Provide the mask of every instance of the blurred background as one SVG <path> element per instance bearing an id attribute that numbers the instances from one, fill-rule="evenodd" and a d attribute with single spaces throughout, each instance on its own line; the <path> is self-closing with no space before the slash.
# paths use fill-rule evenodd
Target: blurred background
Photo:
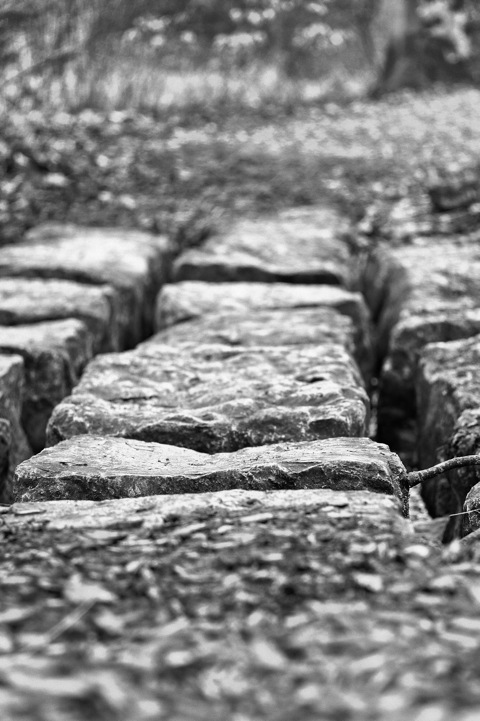
<path id="1" fill-rule="evenodd" d="M 371 91 L 377 94 L 404 86 L 421 87 L 432 81 L 477 81 L 479 73 L 476 43 L 480 14 L 475 2 L 443 0 L 152 0 L 2 0 L 0 4 L 0 50 L 3 101 L 77 110 L 81 108 L 159 110 L 197 105 L 258 106 L 264 103 L 312 101 L 327 97 L 346 98 Z"/>
<path id="2" fill-rule="evenodd" d="M 0 242 L 15 242 L 30 225 L 45 220 L 132 225 L 154 230 L 169 230 L 185 242 L 196 242 L 208 233 L 217 213 L 271 210 L 278 206 L 314 203 L 327 193 L 344 203 L 355 215 L 368 193 L 399 193 L 418 179 L 419 148 L 423 161 L 445 150 L 445 137 L 430 141 L 432 122 L 445 109 L 449 134 L 453 115 L 464 117 L 448 145 L 453 154 L 471 154 L 477 143 L 471 120 L 478 117 L 477 88 L 480 82 L 480 10 L 473 0 L 111 0 L 0 0 L 0 170 Z M 410 140 L 394 135 L 406 105 L 417 102 L 397 93 L 434 93 L 435 98 L 408 110 L 419 120 Z M 403 159 L 398 157 L 399 141 L 413 143 Z M 397 177 L 394 191 L 388 191 L 385 176 Z M 388 110 L 377 110 L 380 100 Z"/>

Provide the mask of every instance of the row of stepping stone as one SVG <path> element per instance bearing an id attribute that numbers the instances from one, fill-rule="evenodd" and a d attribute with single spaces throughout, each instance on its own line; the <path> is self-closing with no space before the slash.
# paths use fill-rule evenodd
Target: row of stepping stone
<path id="1" fill-rule="evenodd" d="M 214 238 L 199 249 L 186 250 L 174 263 L 170 275 L 175 282 L 164 286 L 157 298 L 154 315 L 155 335 L 128 352 L 104 353 L 89 363 L 72 393 L 55 406 L 46 430 L 46 449 L 17 468 L 12 491 L 13 499 L 22 501 L 100 499 L 223 489 L 335 488 L 342 491 L 364 489 L 396 495 L 404 514 L 408 512 L 408 490 L 405 470 L 395 455 L 369 440 L 370 404 L 367 391 L 374 363 L 369 317 L 359 287 L 359 261 L 349 225 L 335 212 L 325 208 L 285 212 L 275 219 L 239 222 L 223 236 Z M 12 248 L 18 272 L 31 267 L 28 244 Z"/>
<path id="2" fill-rule="evenodd" d="M 377 347 L 383 366 L 380 376 L 378 414 L 378 439 L 397 451 L 406 463 L 424 468 L 453 457 L 475 454 L 480 450 L 480 396 L 479 392 L 480 328 L 480 251 L 478 245 L 478 233 L 457 237 L 435 236 L 417 237 L 407 245 L 378 249 L 369 257 L 364 274 L 364 292 L 377 328 Z M 473 511 L 479 507 L 480 490 L 471 491 L 480 479 L 475 467 L 458 469 L 423 483 L 422 496 L 432 517 L 454 514 L 447 530 L 446 539 L 465 534 L 479 527 L 480 517 Z"/>

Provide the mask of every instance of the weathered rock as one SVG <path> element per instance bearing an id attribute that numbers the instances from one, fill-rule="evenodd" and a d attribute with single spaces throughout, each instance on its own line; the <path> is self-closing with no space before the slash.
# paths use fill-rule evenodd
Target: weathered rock
<path id="1" fill-rule="evenodd" d="M 477 532 L 476 535 L 479 535 L 480 523 L 480 483 L 477 482 L 471 489 L 466 496 L 462 510 L 465 515 L 462 516 L 461 535 L 464 536 Z"/>
<path id="2" fill-rule="evenodd" d="M 121 351 L 123 342 L 128 330 L 128 314 L 126 309 L 122 308 L 117 291 L 108 285 L 97 286 L 62 280 L 51 279 L 15 278 L 0 278 L 0 325 L 9 326 L 72 318 L 76 318 L 84 322 L 91 334 L 94 342 L 94 352 Z"/>
<path id="3" fill-rule="evenodd" d="M 93 357 L 92 338 L 83 322 L 75 319 L 70 319 L 27 325 L 0 327 L 0 354 L 15 354 L 22 357 L 25 367 L 26 392 L 22 410 L 22 422 L 30 444 L 35 452 L 45 446 L 45 431 L 48 420 L 53 409 L 73 388 L 86 364 Z"/>
<path id="4" fill-rule="evenodd" d="M 4 502 L 10 499 L 10 483 L 16 465 L 30 456 L 31 452 L 21 424 L 21 415 L 24 390 L 24 365 L 21 357 L 16 355 L 0 355 L 0 502 Z"/>
<path id="5" fill-rule="evenodd" d="M 210 283 L 199 281 L 186 281 L 178 283 L 165 285 L 159 293 L 156 305 L 156 330 L 160 331 L 180 323 L 218 313 L 252 314 L 256 312 L 275 310 L 288 310 L 325 308 L 334 310 L 350 318 L 354 327 L 356 355 L 362 368 L 369 372 L 373 366 L 373 352 L 369 314 L 361 293 L 353 293 L 337 286 L 325 285 L 305 285 L 282 283 Z"/>
<path id="6" fill-rule="evenodd" d="M 142 353 L 138 351 L 100 356 L 89 365 L 72 396 L 64 400 L 54 411 L 48 427 L 48 443 L 52 444 L 80 434 L 111 435 L 182 446 L 205 452 L 233 451 L 243 447 L 283 441 L 301 441 L 338 436 L 361 436 L 367 433 L 369 418 L 369 400 L 355 364 L 341 347 L 333 345 L 318 347 L 237 348 L 202 345 L 189 349 L 157 345 Z"/>
<path id="7" fill-rule="evenodd" d="M 172 253 L 170 245 L 165 237 L 152 235 L 138 231 L 112 228 L 92 228 L 70 225 L 46 224 L 31 230 L 23 243 L 2 248 L 0 263 L 0 276 L 17 277 L 52 278 L 75 281 L 88 284 L 108 284 L 115 288 L 120 296 L 122 308 L 128 315 L 128 331 L 123 345 L 132 347 L 152 331 L 155 298 L 161 285 L 167 280 L 170 268 Z"/>
<path id="8" fill-rule="evenodd" d="M 470 339 L 446 343 L 429 344 L 424 350 L 417 371 L 418 437 L 418 455 L 421 466 L 426 467 L 455 456 L 476 454 L 480 449 L 480 380 L 478 373 L 480 358 L 480 337 L 476 336 Z M 467 493 L 480 479 L 480 469 L 466 467 L 450 471 L 447 477 L 438 477 L 423 483 L 422 494 L 430 514 L 437 516 L 461 512 Z"/>
<path id="9" fill-rule="evenodd" d="M 140 352 L 164 345 L 187 346 L 193 347 L 201 343 L 216 344 L 224 344 L 236 347 L 241 346 L 295 346 L 339 344 L 348 350 L 358 363 L 365 377 L 370 378 L 372 367 L 372 358 L 370 353 L 365 353 L 365 347 L 352 323 L 350 318 L 330 308 L 318 307 L 252 311 L 243 313 L 228 313 L 208 314 L 203 317 L 181 323 L 159 332 L 137 347 Z"/>
<path id="10" fill-rule="evenodd" d="M 45 530 L 84 529 L 134 528 L 149 531 L 162 528 L 171 519 L 177 523 L 186 526 L 204 516 L 207 522 L 247 522 L 252 529 L 265 523 L 267 519 L 259 513 L 272 513 L 272 522 L 281 511 L 292 511 L 299 521 L 306 513 L 334 524 L 340 515 L 343 526 L 347 519 L 354 523 L 357 531 L 365 520 L 373 520 L 379 528 L 385 524 L 400 534 L 408 536 L 412 531 L 403 517 L 403 507 L 396 498 L 366 491 L 337 491 L 329 489 L 309 489 L 266 491 L 254 491 L 237 489 L 220 492 L 191 493 L 131 498 L 124 498 L 102 501 L 52 501 L 29 503 L 13 503 L 5 517 L 11 527 L 20 527 L 26 523 L 25 519 L 33 515 L 41 521 Z"/>
<path id="11" fill-rule="evenodd" d="M 210 455 L 179 447 L 112 437 L 79 436 L 47 449 L 17 467 L 14 482 L 15 499 L 25 501 L 62 500 L 97 500 L 176 493 L 194 493 L 230 490 L 236 488 L 248 490 L 278 490 L 324 488 L 341 491 L 366 490 L 395 496 L 401 501 L 404 512 L 408 513 L 408 485 L 405 470 L 398 457 L 385 446 L 364 438 L 338 438 L 312 442 L 279 444 L 243 449 L 235 452 Z"/>
<path id="12" fill-rule="evenodd" d="M 223 234 L 211 237 L 199 248 L 189 249 L 178 258 L 174 265 L 174 280 L 182 280 L 267 282 L 276 281 L 299 283 L 325 283 L 352 287 L 356 281 L 355 265 L 348 240 L 351 230 L 349 222 L 332 207 L 317 207 L 288 210 L 270 217 L 240 220 Z"/>
<path id="13" fill-rule="evenodd" d="M 365 292 L 374 317 L 379 323 L 379 351 L 386 359 L 381 378 L 378 415 L 379 439 L 387 443 L 411 461 L 416 461 L 414 452 L 416 407 L 415 398 L 415 373 L 422 349 L 429 342 L 456 340 L 480 333 L 480 251 L 477 244 L 444 241 L 429 238 L 408 246 L 388 251 L 378 251 L 371 257 L 365 276 Z"/>

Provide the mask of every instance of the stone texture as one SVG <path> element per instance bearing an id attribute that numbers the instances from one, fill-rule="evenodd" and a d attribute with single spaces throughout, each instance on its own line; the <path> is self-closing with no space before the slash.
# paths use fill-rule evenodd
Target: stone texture
<path id="1" fill-rule="evenodd" d="M 105 352 L 122 350 L 124 338 L 128 330 L 128 312 L 122 308 L 118 294 L 111 286 L 93 286 L 66 280 L 23 278 L 0 278 L 0 325 L 9 326 L 72 318 L 76 318 L 84 322 L 93 338 L 95 352 Z"/>
<path id="2" fill-rule="evenodd" d="M 154 302 L 159 289 L 167 279 L 170 268 L 172 253 L 169 243 L 165 237 L 152 235 L 138 231 L 113 228 L 91 228 L 71 225 L 45 224 L 31 230 L 23 243 L 2 248 L 0 263 L 0 276 L 15 277 L 52 278 L 75 281 L 88 284 L 108 284 L 115 288 L 120 296 L 122 307 L 128 315 L 127 332 L 123 345 L 133 346 L 149 334 L 153 326 Z"/>
<path id="3" fill-rule="evenodd" d="M 369 314 L 361 293 L 353 293 L 337 286 L 321 285 L 306 285 L 282 283 L 251 283 L 239 282 L 211 283 L 199 281 L 186 281 L 178 283 L 164 285 L 157 298 L 155 322 L 157 332 L 180 323 L 218 313 L 251 314 L 262 311 L 328 308 L 338 312 L 350 318 L 354 327 L 356 355 L 361 366 L 369 373 L 373 365 L 373 349 Z"/>
<path id="4" fill-rule="evenodd" d="M 55 409 L 48 427 L 48 441 L 50 445 L 79 434 L 111 435 L 183 446 L 206 452 L 232 451 L 242 447 L 285 441 L 302 441 L 337 436 L 361 436 L 367 433 L 369 418 L 369 400 L 358 372 L 348 353 L 340 347 L 331 344 L 318 347 L 237 348 L 201 345 L 191 349 L 163 346 L 149 347 L 150 351 L 103 355 L 90 363 L 74 393 Z"/>
<path id="5" fill-rule="evenodd" d="M 385 446 L 366 439 L 341 438 L 301 443 L 277 444 L 240 450 L 235 452 L 210 455 L 179 447 L 119 438 L 92 436 L 79 436 L 47 449 L 17 467 L 14 482 L 15 499 L 24 501 L 65 500 L 96 500 L 178 493 L 222 492 L 237 488 L 248 490 L 286 490 L 314 488 L 328 488 L 339 491 L 370 491 L 395 496 L 401 501 L 404 513 L 408 513 L 408 485 L 405 470 L 398 457 Z"/>
<path id="6" fill-rule="evenodd" d="M 0 354 L 15 354 L 22 357 L 25 367 L 26 392 L 22 410 L 22 422 L 33 451 L 37 451 L 44 447 L 46 426 L 53 408 L 69 393 L 78 381 L 81 372 L 93 354 L 91 336 L 86 327 L 81 321 L 73 319 L 0 328 Z"/>
<path id="7" fill-rule="evenodd" d="M 298 519 L 315 511 L 315 518 L 334 523 L 340 512 L 342 526 L 349 520 L 354 523 L 356 531 L 360 528 L 364 519 L 373 520 L 379 529 L 385 524 L 401 535 L 408 536 L 412 532 L 407 521 L 402 516 L 403 508 L 396 498 L 366 491 L 336 491 L 329 489 L 310 489 L 267 491 L 251 491 L 239 489 L 220 492 L 192 493 L 118 499 L 102 501 L 54 501 L 12 504 L 5 518 L 11 527 L 22 527 L 32 515 L 40 520 L 45 530 L 81 529 L 137 528 L 147 531 L 163 528 L 170 517 L 185 525 L 198 521 L 199 516 L 206 516 L 211 520 L 220 517 L 223 522 L 243 520 L 249 522 L 249 528 L 260 527 L 266 520 L 258 514 L 271 513 L 273 522 L 276 516 L 283 511 L 292 511 Z"/>
<path id="8" fill-rule="evenodd" d="M 25 381 L 24 380 L 24 366 L 22 358 L 17 355 L 0 355 L 0 502 L 8 501 L 11 493 L 10 484 L 16 465 L 30 456 L 31 452 L 21 424 L 21 415 Z"/>
<path id="9" fill-rule="evenodd" d="M 253 311 L 242 313 L 226 313 L 208 314 L 203 317 L 181 323 L 159 332 L 137 347 L 141 352 L 164 345 L 187 346 L 193 347 L 201 343 L 216 344 L 227 344 L 235 347 L 242 346 L 295 346 L 339 344 L 348 350 L 358 363 L 365 378 L 370 379 L 372 367 L 372 355 L 366 349 L 350 318 L 330 308 L 301 308 Z"/>
<path id="10" fill-rule="evenodd" d="M 454 242 L 429 238 L 403 247 L 374 253 L 368 263 L 365 275 L 365 293 L 374 318 L 378 322 L 379 354 L 386 357 L 381 377 L 378 415 L 379 439 L 388 444 L 411 462 L 417 462 L 414 451 L 416 406 L 415 399 L 415 373 L 422 349 L 429 342 L 457 340 L 480 333 L 480 248 L 474 243 Z"/>
<path id="11" fill-rule="evenodd" d="M 470 490 L 467 495 L 462 509 L 465 515 L 460 518 L 462 518 L 461 531 L 461 535 L 465 537 L 480 530 L 480 483 L 476 483 Z"/>
<path id="12" fill-rule="evenodd" d="M 347 220 L 331 207 L 311 207 L 290 210 L 271 216 L 240 220 L 222 234 L 211 237 L 201 247 L 187 250 L 174 263 L 174 280 L 181 280 L 270 282 L 279 281 L 298 283 L 325 283 L 352 287 L 356 281 L 355 265 L 348 241 L 351 229 Z"/>
<path id="13" fill-rule="evenodd" d="M 478 370 L 480 362 L 480 337 L 476 336 L 470 339 L 446 343 L 429 344 L 424 349 L 417 373 L 418 437 L 418 455 L 421 466 L 426 467 L 455 456 L 476 454 L 480 449 L 480 379 Z M 480 480 L 480 470 L 473 467 L 451 470 L 446 478 L 435 478 L 423 484 L 422 493 L 430 513 L 435 516 L 457 513 L 461 511 L 468 491 Z"/>

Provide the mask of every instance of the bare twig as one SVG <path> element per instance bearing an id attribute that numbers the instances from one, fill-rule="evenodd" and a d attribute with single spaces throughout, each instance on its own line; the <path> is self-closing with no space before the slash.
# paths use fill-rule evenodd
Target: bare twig
<path id="1" fill-rule="evenodd" d="M 444 473 L 454 468 L 473 466 L 480 465 L 480 455 L 470 455 L 461 457 L 453 458 L 427 469 L 411 472 L 407 474 L 408 483 L 411 488 L 418 485 L 424 481 Z"/>

